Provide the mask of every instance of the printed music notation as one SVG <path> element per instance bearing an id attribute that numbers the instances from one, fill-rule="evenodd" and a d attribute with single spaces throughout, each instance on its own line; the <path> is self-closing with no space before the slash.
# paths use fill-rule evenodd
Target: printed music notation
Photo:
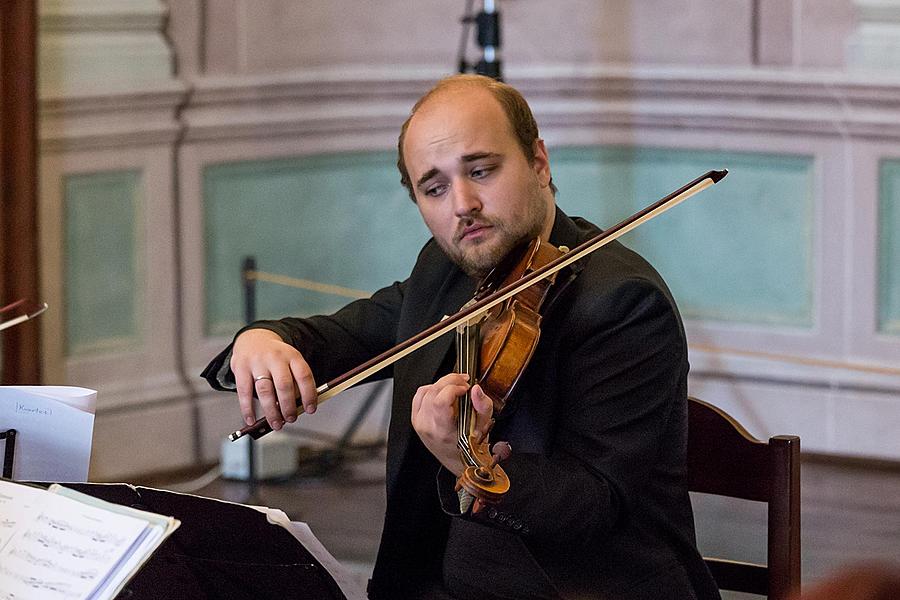
<path id="1" fill-rule="evenodd" d="M 99 571 L 95 568 L 78 570 L 68 568 L 64 565 L 55 563 L 45 558 L 38 557 L 31 554 L 28 550 L 14 549 L 8 554 L 12 557 L 20 558 L 30 564 L 59 572 L 67 577 L 74 577 L 80 579 L 94 579 L 99 576 Z"/>
<path id="2" fill-rule="evenodd" d="M 78 592 L 71 589 L 65 581 L 58 580 L 56 581 L 34 576 L 26 576 L 14 571 L 11 571 L 4 566 L 0 566 L 0 578 L 9 578 L 23 585 L 28 589 L 45 594 L 50 594 L 52 598 L 76 599 L 80 597 Z M 0 600 L 21 600 L 20 592 L 9 592 L 0 590 Z"/>
<path id="3" fill-rule="evenodd" d="M 0 599 L 75 600 L 113 598 L 156 548 L 178 525 L 178 520 L 104 502 L 54 484 L 49 491 L 0 479 L 0 511 L 4 516 L 0 531 Z"/>
<path id="4" fill-rule="evenodd" d="M 70 532 L 94 542 L 105 544 L 111 543 L 115 546 L 119 546 L 126 542 L 125 537 L 111 533 L 107 530 L 102 530 L 95 527 L 83 527 L 65 520 L 51 517 L 45 514 L 40 514 L 36 520 L 47 525 L 50 529 L 62 532 Z"/>
<path id="5" fill-rule="evenodd" d="M 120 545 L 87 546 L 83 544 L 70 544 L 60 539 L 41 531 L 29 530 L 23 535 L 23 539 L 29 542 L 29 545 L 38 546 L 53 552 L 56 557 L 63 559 L 73 558 L 80 560 L 84 559 L 96 561 L 108 560 Z M 87 542 L 83 537 L 79 537 L 80 541 Z"/>

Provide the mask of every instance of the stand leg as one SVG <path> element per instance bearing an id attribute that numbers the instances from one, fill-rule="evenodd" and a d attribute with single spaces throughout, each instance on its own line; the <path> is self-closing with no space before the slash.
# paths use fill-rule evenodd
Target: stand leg
<path id="1" fill-rule="evenodd" d="M 247 256 L 244 260 L 242 268 L 242 280 L 244 287 L 244 299 L 245 321 L 247 325 L 256 320 L 256 293 L 255 276 L 256 266 L 255 257 Z M 250 504 L 262 504 L 257 497 L 258 491 L 258 484 L 255 461 L 255 446 L 256 440 L 249 436 L 247 442 L 248 478 L 247 496 L 244 502 Z"/>
<path id="2" fill-rule="evenodd" d="M 0 432 L 0 440 L 5 439 L 4 459 L 3 463 L 2 474 L 3 478 L 12 479 L 13 475 L 13 470 L 15 450 L 15 446 L 17 431 L 16 429 L 10 429 L 5 431 Z"/>

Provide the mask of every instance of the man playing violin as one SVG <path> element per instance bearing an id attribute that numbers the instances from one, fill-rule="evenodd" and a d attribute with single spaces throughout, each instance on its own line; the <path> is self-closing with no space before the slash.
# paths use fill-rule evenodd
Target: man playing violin
<path id="1" fill-rule="evenodd" d="M 695 547 L 692 512 L 685 482 L 687 350 L 684 333 L 674 301 L 660 276 L 640 256 L 614 242 L 561 271 L 544 304 L 541 337 L 533 356 L 501 413 L 493 415 L 492 400 L 464 374 L 454 372 L 454 351 L 447 335 L 402 359 L 379 376 L 394 378 L 394 394 L 387 453 L 387 507 L 382 539 L 370 587 L 370 598 L 505 598 L 704 599 L 720 597 Z M 514 88 L 482 76 L 460 75 L 445 79 L 419 100 L 402 129 L 398 143 L 400 176 L 433 237 L 421 250 L 410 276 L 328 316 L 253 323 L 203 371 L 214 388 L 237 390 L 241 413 L 248 425 L 255 421 L 254 394 L 268 423 L 276 430 L 297 419 L 298 397 L 304 412 L 316 412 L 316 384 L 345 372 L 455 312 L 472 297 L 479 281 L 513 251 L 532 238 L 571 248 L 600 233 L 594 225 L 557 209 L 548 154 L 528 105 Z M 500 463 L 510 480 L 510 489 L 497 503 L 474 507 L 453 486 L 463 469 L 458 446 L 459 397 L 469 392 L 479 428 L 512 447 Z"/>

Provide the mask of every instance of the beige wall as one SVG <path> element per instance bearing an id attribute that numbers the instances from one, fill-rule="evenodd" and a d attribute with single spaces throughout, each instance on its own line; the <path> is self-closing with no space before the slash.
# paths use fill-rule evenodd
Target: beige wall
<path id="1" fill-rule="evenodd" d="M 325 152 L 392 149 L 400 123 L 418 94 L 439 77 L 454 72 L 463 0 L 298 2 L 293 0 L 45 0 L 41 4 L 42 87 L 41 94 L 43 285 L 48 302 L 65 305 L 63 266 L 66 245 L 58 222 L 65 202 L 61 189 L 67 175 L 132 169 L 142 173 L 143 245 L 136 249 L 149 295 L 137 303 L 145 332 L 137 345 L 111 355 L 67 356 L 60 340 L 67 323 L 63 310 L 46 315 L 43 344 L 47 382 L 90 386 L 100 390 L 92 478 L 127 479 L 138 473 L 171 469 L 217 459 L 222 436 L 237 423 L 233 400 L 208 392 L 195 373 L 228 340 L 203 334 L 202 172 L 205 166 L 230 161 L 299 156 Z M 692 388 L 751 421 L 756 435 L 803 432 L 805 447 L 818 451 L 900 458 L 900 449 L 888 442 L 858 446 L 875 425 L 889 427 L 899 415 L 896 396 L 841 390 L 847 386 L 900 390 L 900 376 L 889 367 L 900 363 L 900 341 L 876 335 L 869 320 L 875 274 L 849 266 L 872 263 L 874 250 L 861 240 L 876 230 L 878 193 L 877 166 L 882 157 L 897 158 L 900 136 L 900 80 L 889 59 L 864 65 L 849 59 L 849 47 L 862 38 L 858 9 L 867 0 L 559 0 L 502 0 L 504 73 L 533 103 L 550 145 L 602 144 L 812 155 L 821 205 L 814 227 L 837 246 L 817 246 L 817 315 L 820 325 L 815 331 L 763 330 L 702 322 L 688 323 L 690 336 L 706 345 L 691 356 L 698 373 Z M 309 427 L 339 432 L 359 403 L 350 402 Z M 764 352 L 832 361 L 806 366 L 739 352 Z M 379 436 L 381 406 L 365 424 L 363 435 Z M 849 363 L 883 369 L 873 375 L 840 366 Z M 469 43 L 469 60 L 477 58 L 476 47 Z M 855 424 L 846 413 L 865 416 Z"/>
<path id="2" fill-rule="evenodd" d="M 518 0 L 511 2 L 500 1 L 504 58 L 510 68 L 558 65 L 617 63 L 636 65 L 738 66 L 773 65 L 804 69 L 844 67 L 844 43 L 857 26 L 853 0 L 652 0 L 631 3 L 620 0 Z M 431 0 L 416 2 L 322 2 L 213 0 L 205 3 L 187 1 L 171 3 L 173 35 L 179 54 L 199 54 L 189 69 L 212 74 L 246 75 L 353 65 L 401 67 L 424 64 L 452 72 L 460 31 L 459 19 L 466 3 Z M 202 41 L 189 32 L 203 32 Z"/>

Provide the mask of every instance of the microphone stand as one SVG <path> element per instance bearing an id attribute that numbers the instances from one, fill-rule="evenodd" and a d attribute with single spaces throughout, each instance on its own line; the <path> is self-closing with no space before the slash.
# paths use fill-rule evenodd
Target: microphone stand
<path id="1" fill-rule="evenodd" d="M 459 67 L 459 73 L 467 73 L 474 66 L 465 61 L 466 47 L 470 27 L 473 22 L 476 26 L 476 40 L 482 51 L 482 57 L 474 67 L 474 72 L 483 75 L 502 81 L 502 72 L 499 52 L 501 43 L 500 26 L 500 16 L 497 10 L 495 0 L 483 0 L 483 9 L 473 17 L 471 12 L 473 1 L 469 0 L 467 4 L 466 12 L 462 20 L 464 26 L 460 48 Z"/>

